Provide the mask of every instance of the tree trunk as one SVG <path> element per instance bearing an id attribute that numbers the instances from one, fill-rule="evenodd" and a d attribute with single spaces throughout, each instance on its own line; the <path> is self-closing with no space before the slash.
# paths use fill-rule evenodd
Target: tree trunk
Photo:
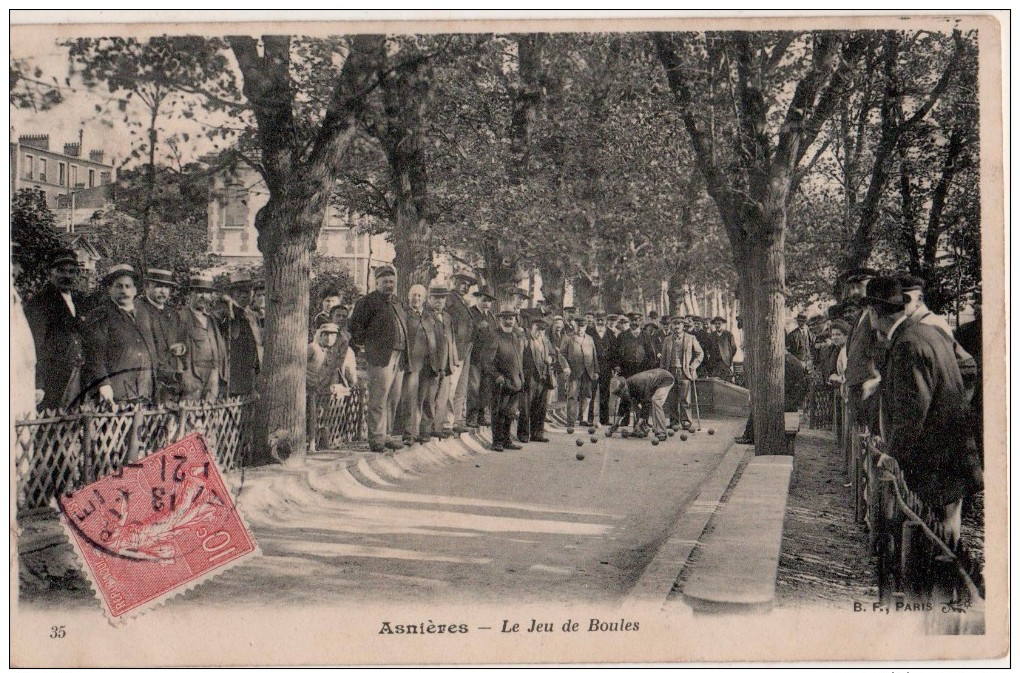
<path id="1" fill-rule="evenodd" d="M 148 135 L 149 145 L 149 157 L 146 201 L 143 213 L 139 258 L 140 271 L 147 270 L 148 246 L 151 230 L 152 212 L 154 205 L 156 182 L 155 149 L 157 138 L 156 124 L 158 112 L 158 108 L 154 108 L 151 115 Z"/>
<path id="2" fill-rule="evenodd" d="M 310 287 L 311 245 L 307 236 L 295 237 L 280 236 L 271 255 L 264 252 L 267 303 L 264 334 L 263 379 L 260 386 L 253 456 L 256 465 L 295 456 L 301 461 L 306 453 L 305 418 L 306 410 L 305 387 L 307 352 L 308 299 Z M 302 212 L 305 203 L 281 200 L 265 205 L 258 215 L 261 231 L 285 231 L 299 218 L 317 217 L 314 212 Z M 269 238 L 260 235 L 260 240 Z"/>
<path id="3" fill-rule="evenodd" d="M 539 260 L 539 272 L 542 279 L 542 294 L 550 306 L 558 310 L 562 310 L 565 291 L 565 275 L 561 267 L 554 260 L 547 258 L 543 258 Z"/>
<path id="4" fill-rule="evenodd" d="M 419 178 L 413 176 L 418 170 L 404 165 L 404 159 L 399 155 L 390 161 L 395 175 L 393 188 L 396 196 L 393 237 L 398 283 L 398 296 L 403 299 L 412 285 L 419 284 L 427 286 L 436 274 L 436 268 L 432 261 L 431 228 L 421 217 L 417 206 L 418 200 L 415 196 L 416 191 L 425 189 L 424 175 Z M 424 174 L 423 165 L 420 171 Z"/>

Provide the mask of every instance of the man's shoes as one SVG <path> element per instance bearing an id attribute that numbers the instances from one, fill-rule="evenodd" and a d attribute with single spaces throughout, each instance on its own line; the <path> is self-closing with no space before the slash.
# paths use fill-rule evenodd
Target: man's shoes
<path id="1" fill-rule="evenodd" d="M 542 436 L 537 436 L 539 437 L 533 437 L 530 441 L 536 442 L 547 443 L 551 441 L 546 437 Z"/>
<path id="2" fill-rule="evenodd" d="M 432 433 L 432 437 L 442 439 L 446 439 L 452 437 L 453 435 L 452 431 L 442 429 Z"/>
<path id="3" fill-rule="evenodd" d="M 470 429 L 475 430 L 479 428 L 479 424 L 477 421 L 471 420 L 472 421 L 468 421 L 466 425 Z"/>
<path id="4" fill-rule="evenodd" d="M 490 450 L 496 452 L 503 452 L 504 448 L 502 444 L 500 443 L 493 442 L 491 445 Z"/>
<path id="5" fill-rule="evenodd" d="M 409 435 L 404 435 L 401 441 L 404 446 L 410 446 L 416 442 L 415 438 Z"/>
<path id="6" fill-rule="evenodd" d="M 431 437 L 425 436 L 420 436 L 415 439 L 416 443 L 420 444 L 424 444 L 430 441 Z"/>
<path id="7" fill-rule="evenodd" d="M 403 441 L 398 441 L 394 439 L 388 439 L 385 443 L 385 448 L 395 451 L 405 447 Z"/>
<path id="8" fill-rule="evenodd" d="M 524 437 L 518 436 L 517 438 L 519 442 L 523 444 L 525 443 L 529 443 L 530 439 L 529 437 Z"/>
<path id="9" fill-rule="evenodd" d="M 455 425 L 452 430 L 453 433 L 458 435 L 469 431 L 468 427 L 464 425 Z"/>
<path id="10" fill-rule="evenodd" d="M 369 450 L 374 453 L 384 453 L 388 447 L 382 444 L 369 444 Z"/>
<path id="11" fill-rule="evenodd" d="M 591 422 L 590 422 L 582 420 L 578 422 L 578 426 L 585 427 L 591 427 Z"/>
<path id="12" fill-rule="evenodd" d="M 754 444 L 754 440 L 743 436 L 739 436 L 734 439 L 734 443 L 744 445 L 750 445 Z"/>
<path id="13" fill-rule="evenodd" d="M 683 429 L 684 430 L 689 432 L 693 429 L 693 424 L 685 421 L 681 424 Z"/>
<path id="14" fill-rule="evenodd" d="M 522 446 L 518 444 L 516 444 L 511 441 L 507 441 L 504 447 L 508 450 L 521 450 Z"/>

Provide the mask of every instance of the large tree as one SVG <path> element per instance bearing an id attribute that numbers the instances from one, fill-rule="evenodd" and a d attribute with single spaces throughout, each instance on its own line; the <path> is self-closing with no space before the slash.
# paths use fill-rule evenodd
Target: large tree
<path id="1" fill-rule="evenodd" d="M 803 162 L 822 127 L 851 86 L 851 71 L 867 48 L 865 39 L 833 31 L 803 34 L 728 32 L 696 34 L 653 33 L 651 39 L 675 99 L 678 116 L 686 131 L 708 191 L 715 202 L 727 232 L 738 277 L 750 371 L 749 375 L 757 454 L 776 454 L 785 451 L 783 410 L 784 390 L 784 346 L 786 310 L 784 248 L 790 204 L 798 189 Z"/>

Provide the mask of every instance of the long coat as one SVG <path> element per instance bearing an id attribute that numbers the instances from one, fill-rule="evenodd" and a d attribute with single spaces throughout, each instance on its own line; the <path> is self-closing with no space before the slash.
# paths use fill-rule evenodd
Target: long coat
<path id="1" fill-rule="evenodd" d="M 674 362 L 675 356 L 679 348 L 681 366 L 679 370 L 685 380 L 696 380 L 695 372 L 705 357 L 705 353 L 694 334 L 684 332 L 676 336 L 671 336 L 664 342 L 662 355 L 660 359 L 660 367 L 671 372 L 675 371 Z"/>
<path id="2" fill-rule="evenodd" d="M 536 338 L 527 337 L 524 361 L 524 376 L 529 385 L 540 389 L 544 389 L 550 378 L 554 357 L 553 348 L 544 333 L 540 333 Z"/>
<path id="3" fill-rule="evenodd" d="M 420 372 L 425 365 L 430 352 L 435 346 L 435 335 L 434 326 L 424 311 L 418 316 L 413 310 L 407 309 L 405 313 L 407 334 L 406 355 L 406 372 Z"/>
<path id="4" fill-rule="evenodd" d="M 492 311 L 484 312 L 475 305 L 469 309 L 471 318 L 473 322 L 471 356 L 472 365 L 481 365 L 483 352 L 487 349 L 489 343 L 494 338 L 499 325 Z"/>
<path id="5" fill-rule="evenodd" d="M 500 329 L 488 343 L 486 349 L 482 356 L 482 364 L 484 373 L 494 379 L 503 378 L 503 387 L 513 392 L 518 392 L 522 390 L 524 383 L 523 360 L 524 342 L 525 338 L 516 332 L 505 332 Z"/>
<path id="6" fill-rule="evenodd" d="M 170 345 L 183 342 L 180 330 L 180 321 L 178 311 L 168 305 L 161 310 L 155 306 L 142 295 L 135 298 L 135 309 L 137 314 L 145 313 L 152 332 L 152 339 L 156 352 L 156 366 L 157 372 L 171 372 L 177 369 L 175 358 L 170 351 Z"/>
<path id="7" fill-rule="evenodd" d="M 451 322 L 447 314 L 428 309 L 426 309 L 426 320 L 432 331 L 432 337 L 428 339 L 428 353 L 425 366 L 421 374 L 428 377 L 442 377 L 452 374 L 451 366 L 456 359 L 456 344 Z"/>
<path id="8" fill-rule="evenodd" d="M 617 360 L 621 368 L 621 373 L 626 377 L 659 366 L 658 352 L 649 334 L 644 330 L 636 337 L 632 331 L 628 331 L 619 335 L 617 341 L 618 351 Z"/>
<path id="9" fill-rule="evenodd" d="M 807 363 L 811 362 L 813 343 L 809 332 L 806 326 L 802 327 L 798 326 L 787 334 L 786 339 L 786 348 L 796 357 L 803 362 Z"/>
<path id="10" fill-rule="evenodd" d="M 910 489 L 929 505 L 946 505 L 983 488 L 981 458 L 972 435 L 962 379 L 950 341 L 936 327 L 910 321 L 903 321 L 892 336 L 881 388 L 882 427 L 886 442 L 886 450 L 899 464 Z"/>
<path id="11" fill-rule="evenodd" d="M 471 310 L 461 296 L 455 292 L 451 292 L 448 296 L 444 311 L 448 317 L 446 319 L 450 321 L 450 325 L 454 338 L 458 354 L 465 354 L 472 346 L 476 324 L 476 319 Z M 460 363 L 460 359 L 454 361 L 454 366 Z"/>
<path id="12" fill-rule="evenodd" d="M 353 310 L 349 323 L 352 345 L 364 346 L 368 363 L 377 367 L 385 367 L 389 362 L 393 350 L 406 346 L 406 319 L 403 307 L 393 295 L 387 296 L 376 290 L 359 299 Z"/>
<path id="13" fill-rule="evenodd" d="M 600 337 L 593 326 L 588 332 L 595 344 L 599 366 L 600 377 L 605 377 L 609 375 L 617 364 L 616 359 L 617 354 L 616 337 L 610 329 L 606 328 L 604 336 Z"/>
<path id="14" fill-rule="evenodd" d="M 248 395 L 256 390 L 258 375 L 262 368 L 263 352 L 262 337 L 257 315 L 251 308 L 244 308 L 234 303 L 221 309 L 218 321 L 220 330 L 226 342 L 227 349 L 228 373 L 231 395 Z"/>
<path id="15" fill-rule="evenodd" d="M 185 306 L 179 309 L 179 319 L 186 349 L 184 357 L 184 365 L 186 388 L 190 379 L 192 385 L 196 382 L 208 382 L 213 373 L 219 376 L 221 385 L 218 392 L 222 395 L 229 380 L 229 371 L 225 341 L 213 317 L 208 315 L 207 325 L 203 326 L 190 308 Z"/>
<path id="16" fill-rule="evenodd" d="M 103 385 L 111 385 L 115 401 L 152 400 L 154 389 L 155 366 L 157 359 L 156 350 L 152 338 L 152 329 L 147 313 L 137 311 L 129 312 L 122 309 L 110 300 L 99 306 L 88 316 L 85 329 L 85 361 L 82 378 L 86 390 L 95 392 Z"/>
<path id="17" fill-rule="evenodd" d="M 76 309 L 76 315 L 72 315 L 58 289 L 48 282 L 42 289 L 25 304 L 25 314 L 32 332 L 37 357 L 35 387 L 44 391 L 45 395 L 40 407 L 44 409 L 59 408 L 78 395 L 80 384 L 71 380 L 74 374 L 83 364 L 83 333 L 85 313 L 85 298 L 81 293 L 72 292 L 71 297 Z M 74 390 L 67 389 L 70 382 Z"/>

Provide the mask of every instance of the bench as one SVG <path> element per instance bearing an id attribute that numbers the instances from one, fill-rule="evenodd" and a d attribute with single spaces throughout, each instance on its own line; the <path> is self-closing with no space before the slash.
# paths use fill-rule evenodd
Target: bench
<path id="1" fill-rule="evenodd" d="M 784 418 L 786 455 L 793 456 L 795 447 L 795 440 L 801 426 L 801 415 L 798 410 L 793 412 L 784 412 Z"/>
<path id="2" fill-rule="evenodd" d="M 751 459 L 731 493 L 728 501 L 714 519 L 714 525 L 705 542 L 702 553 L 682 590 L 683 600 L 697 613 L 719 613 L 768 612 L 775 602 L 775 586 L 780 554 L 786 505 L 792 469 L 792 456 L 758 456 Z"/>

